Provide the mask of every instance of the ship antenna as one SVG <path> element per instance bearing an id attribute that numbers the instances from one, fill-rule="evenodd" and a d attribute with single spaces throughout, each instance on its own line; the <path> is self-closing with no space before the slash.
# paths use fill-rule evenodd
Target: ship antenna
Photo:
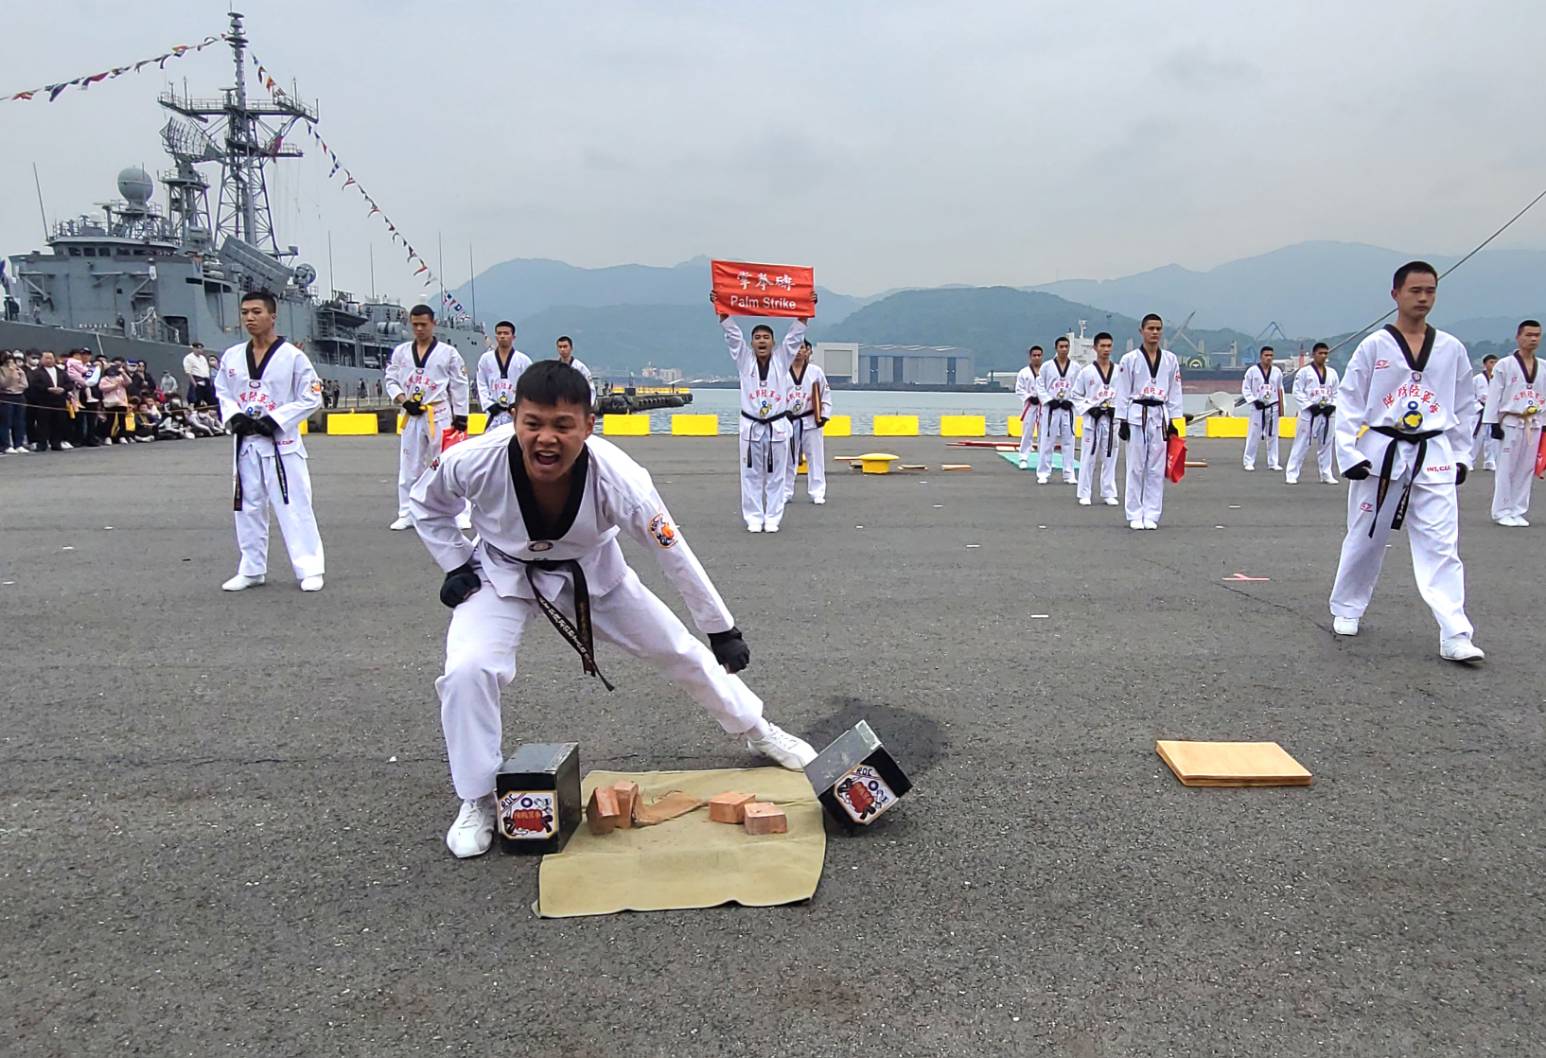
<path id="1" fill-rule="evenodd" d="M 49 231 L 39 177 L 36 163 L 34 162 L 32 166 L 40 213 L 40 217 L 43 227 L 44 240 L 47 241 L 49 237 Z"/>

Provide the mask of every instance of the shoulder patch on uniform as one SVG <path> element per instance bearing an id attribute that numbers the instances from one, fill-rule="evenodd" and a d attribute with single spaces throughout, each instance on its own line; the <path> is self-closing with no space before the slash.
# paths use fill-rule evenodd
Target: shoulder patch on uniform
<path id="1" fill-rule="evenodd" d="M 662 548 L 670 548 L 676 543 L 678 538 L 675 528 L 665 514 L 661 512 L 652 517 L 648 527 L 651 534 Z"/>

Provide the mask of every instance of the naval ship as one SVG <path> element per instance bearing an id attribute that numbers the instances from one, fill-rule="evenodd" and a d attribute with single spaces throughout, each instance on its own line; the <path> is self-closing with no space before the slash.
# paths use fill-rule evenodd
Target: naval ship
<path id="1" fill-rule="evenodd" d="M 235 83 L 213 98 L 165 90 L 156 99 L 169 116 L 160 138 L 171 165 L 155 177 L 137 166 L 117 173 L 118 201 L 100 206 L 100 212 L 55 224 L 47 235 L 47 249 L 9 257 L 5 312 L 0 317 L 0 348 L 64 351 L 77 348 L 147 362 L 152 378 L 168 369 L 181 380 L 181 364 L 191 342 L 216 355 L 247 338 L 240 325 L 239 299 L 247 290 L 266 289 L 278 298 L 279 333 L 305 350 L 322 378 L 341 382 L 344 396 L 356 397 L 361 380 L 372 398 L 394 346 L 411 338 L 406 305 L 392 298 L 361 298 L 336 289 L 325 298 L 316 291 L 317 272 L 294 245 L 282 245 L 273 224 L 265 175 L 267 166 L 302 155 L 290 136 L 301 122 L 316 123 L 317 109 L 287 95 L 268 102 L 249 98 L 246 82 L 246 39 L 241 14 L 232 12 L 227 37 L 234 59 Z M 437 313 L 437 337 L 459 349 L 472 376 L 481 353 L 492 345 L 479 324 L 466 316 L 446 316 L 440 293 L 423 298 Z M 155 202 L 157 183 L 164 189 L 164 205 Z"/>

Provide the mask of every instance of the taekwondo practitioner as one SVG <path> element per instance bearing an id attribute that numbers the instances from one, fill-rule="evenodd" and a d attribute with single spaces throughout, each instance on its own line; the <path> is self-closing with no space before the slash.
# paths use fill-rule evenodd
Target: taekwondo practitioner
<path id="1" fill-rule="evenodd" d="M 559 361 L 578 370 L 585 378 L 589 387 L 592 409 L 596 406 L 596 390 L 591 371 L 583 362 L 573 356 L 573 340 L 568 336 L 561 336 L 556 341 L 555 345 Z"/>
<path id="2" fill-rule="evenodd" d="M 1179 433 L 1171 420 L 1182 416 L 1182 388 L 1179 364 L 1173 353 L 1162 348 L 1163 320 L 1151 312 L 1141 320 L 1141 347 L 1124 354 L 1116 370 L 1116 414 L 1119 438 L 1126 443 L 1125 509 L 1131 530 L 1156 529 L 1162 512 L 1168 438 Z"/>
<path id="3" fill-rule="evenodd" d="M 508 321 L 500 321 L 494 328 L 496 343 L 495 349 L 486 351 L 481 356 L 476 369 L 476 384 L 481 408 L 488 416 L 485 432 L 510 422 L 510 409 L 513 404 L 516 383 L 521 373 L 532 364 L 530 358 L 514 348 L 515 326 Z"/>
<path id="4" fill-rule="evenodd" d="M 1042 412 L 1039 381 L 1044 350 L 1038 345 L 1031 347 L 1028 353 L 1028 366 L 1020 370 L 1016 378 L 1015 393 L 1022 401 L 1020 442 L 1019 447 L 1019 468 L 1024 470 L 1029 468 L 1029 457 L 1036 445 Z"/>
<path id="5" fill-rule="evenodd" d="M 1528 510 L 1535 466 L 1542 431 L 1541 412 L 1546 406 L 1546 384 L 1538 385 L 1538 362 L 1536 354 L 1542 335 L 1540 322 L 1526 319 L 1516 330 L 1517 352 L 1502 361 L 1492 370 L 1486 404 L 1486 433 L 1498 443 L 1492 519 L 1502 526 L 1527 527 L 1529 523 L 1524 516 Z"/>
<path id="6" fill-rule="evenodd" d="M 277 301 L 267 290 L 243 294 L 238 311 L 250 341 L 227 348 L 217 368 L 214 387 L 223 422 L 235 437 L 234 486 L 235 531 L 241 558 L 237 574 L 221 586 L 225 591 L 239 591 L 265 583 L 266 575 L 270 507 L 275 514 L 301 591 L 316 592 L 324 587 L 324 552 L 314 513 L 305 446 L 298 425 L 322 405 L 322 385 L 305 353 L 275 333 Z"/>
<path id="7" fill-rule="evenodd" d="M 751 653 L 727 608 L 668 512 L 647 471 L 616 446 L 595 436 L 588 383 L 579 372 L 555 360 L 528 368 L 518 382 L 513 424 L 454 446 L 436 459 L 413 488 L 410 501 L 417 532 L 445 576 L 439 597 L 453 612 L 448 629 L 444 674 L 435 682 L 452 778 L 461 807 L 445 841 L 457 858 L 480 855 L 489 849 L 495 820 L 494 778 L 503 756 L 500 695 L 517 671 L 517 650 L 528 622 L 541 614 L 580 656 L 584 671 L 611 688 L 595 663 L 594 641 L 597 637 L 656 667 L 684 689 L 745 747 L 797 772 L 816 758 L 813 748 L 764 719 L 762 700 L 735 674 L 747 666 Z M 668 580 L 677 588 L 709 646 L 696 639 L 667 605 L 645 588 L 626 561 L 617 541 L 619 534 L 655 554 Z M 457 530 L 456 516 L 471 501 L 476 543 Z"/>
<path id="8" fill-rule="evenodd" d="M 711 293 L 731 358 L 737 363 L 741 399 L 739 431 L 741 498 L 742 515 L 749 533 L 778 532 L 785 507 L 787 478 L 791 470 L 788 446 L 793 432 L 787 414 L 787 389 L 793 359 L 803 340 L 809 320 L 803 318 L 792 321 L 782 343 L 776 348 L 772 327 L 760 323 L 753 327 L 751 345 L 747 344 L 740 327 L 718 306 L 716 297 Z"/>
<path id="9" fill-rule="evenodd" d="M 1063 482 L 1075 483 L 1074 426 L 1075 410 L 1072 393 L 1079 372 L 1069 358 L 1069 341 L 1065 336 L 1056 339 L 1054 360 L 1043 365 L 1037 377 L 1038 394 L 1041 401 L 1042 417 L 1037 474 L 1037 484 L 1047 484 L 1052 468 L 1052 452 L 1055 444 L 1061 450 Z"/>
<path id="10" fill-rule="evenodd" d="M 1472 380 L 1478 405 L 1473 441 L 1472 467 L 1488 471 L 1496 471 L 1499 442 L 1490 430 L 1483 427 L 1490 381 L 1493 377 L 1498 357 L 1488 354 L 1482 361 L 1483 370 L 1475 375 Z"/>
<path id="11" fill-rule="evenodd" d="M 1456 487 L 1466 480 L 1474 404 L 1469 356 L 1460 341 L 1425 322 L 1436 300 L 1437 274 L 1431 265 L 1416 260 L 1402 266 L 1394 275 L 1392 295 L 1397 304 L 1397 320 L 1363 339 L 1351 356 L 1337 394 L 1337 460 L 1349 482 L 1348 526 L 1330 599 L 1336 634 L 1356 636 L 1377 582 L 1391 531 L 1401 527 L 1410 512 L 1409 542 L 1417 588 L 1441 627 L 1440 657 L 1457 662 L 1480 660 L 1485 654 L 1471 642 L 1473 629 L 1464 612 L 1464 573 L 1458 550 L 1459 529 Z"/>
<path id="12" fill-rule="evenodd" d="M 1332 454 L 1335 442 L 1333 419 L 1335 412 L 1335 396 L 1339 381 L 1339 373 L 1327 364 L 1330 349 L 1325 342 L 1318 342 L 1313 347 L 1311 364 L 1298 370 L 1294 376 L 1292 391 L 1298 407 L 1295 438 L 1290 453 L 1285 476 L 1286 484 L 1297 484 L 1300 472 L 1312 441 L 1315 445 L 1319 480 L 1325 484 L 1337 484 L 1332 468 Z"/>
<path id="13" fill-rule="evenodd" d="M 400 458 L 398 480 L 398 517 L 389 527 L 396 532 L 412 527 L 408 497 L 413 484 L 441 450 L 441 433 L 448 429 L 466 430 L 468 410 L 468 385 L 463 358 L 455 347 L 435 339 L 435 314 L 429 306 L 421 304 L 412 307 L 409 316 L 414 338 L 395 347 L 385 372 L 385 391 L 405 415 L 400 438 Z M 462 527 L 468 525 L 464 512 Z"/>
<path id="14" fill-rule="evenodd" d="M 1262 346 L 1259 362 L 1247 368 L 1242 381 L 1241 397 L 1252 404 L 1243 457 L 1243 469 L 1254 472 L 1259 441 L 1265 440 L 1269 470 L 1281 470 L 1279 455 L 1278 423 L 1283 401 L 1282 370 L 1273 365 L 1274 351 L 1271 346 Z"/>
<path id="15" fill-rule="evenodd" d="M 791 459 L 785 492 L 786 502 L 793 499 L 796 489 L 798 464 L 803 455 L 807 463 L 807 491 L 811 502 L 817 505 L 825 504 L 826 479 L 824 465 L 824 427 L 832 414 L 830 387 L 822 368 L 808 363 L 813 349 L 809 340 L 802 342 L 789 371 L 790 388 L 787 399 L 787 411 L 792 427 Z"/>
<path id="16" fill-rule="evenodd" d="M 1077 493 L 1079 505 L 1091 505 L 1094 484 L 1098 477 L 1102 501 L 1108 506 L 1117 506 L 1115 443 L 1115 367 L 1110 361 L 1113 339 L 1108 332 L 1100 332 L 1094 337 L 1095 360 L 1081 369 L 1075 382 L 1072 395 L 1078 413 L 1083 418 Z"/>

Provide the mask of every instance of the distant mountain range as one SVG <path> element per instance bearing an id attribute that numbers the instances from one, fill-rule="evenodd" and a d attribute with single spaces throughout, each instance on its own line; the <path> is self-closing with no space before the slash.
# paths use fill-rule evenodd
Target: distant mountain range
<path id="1" fill-rule="evenodd" d="M 1311 241 L 1200 272 L 1174 265 L 1112 280 L 1067 280 L 1032 288 L 950 286 L 894 291 L 863 297 L 823 289 L 811 339 L 958 346 L 974 352 L 978 371 L 1018 369 L 1028 344 L 1047 344 L 1085 319 L 1089 332 L 1112 330 L 1119 352 L 1136 333 L 1138 316 L 1157 310 L 1172 330 L 1196 311 L 1187 333 L 1213 352 L 1236 342 L 1248 349 L 1273 321 L 1297 340 L 1344 334 L 1369 323 L 1390 306 L 1387 283 L 1394 268 L 1417 254 L 1347 243 Z M 614 375 L 636 371 L 647 363 L 677 367 L 694 376 L 726 374 L 729 362 L 708 299 L 709 258 L 701 257 L 670 267 L 627 265 L 590 269 L 551 260 L 519 259 L 492 266 L 475 279 L 478 316 L 487 323 L 506 317 L 518 324 L 518 345 L 533 356 L 550 356 L 558 334 L 571 335 L 583 360 Z M 1434 322 L 1469 343 L 1508 341 L 1519 318 L 1546 314 L 1546 251 L 1505 250 L 1481 252 L 1442 284 Z M 454 291 L 465 305 L 473 304 L 471 283 Z M 1442 271 L 1454 257 L 1426 255 Z"/>

